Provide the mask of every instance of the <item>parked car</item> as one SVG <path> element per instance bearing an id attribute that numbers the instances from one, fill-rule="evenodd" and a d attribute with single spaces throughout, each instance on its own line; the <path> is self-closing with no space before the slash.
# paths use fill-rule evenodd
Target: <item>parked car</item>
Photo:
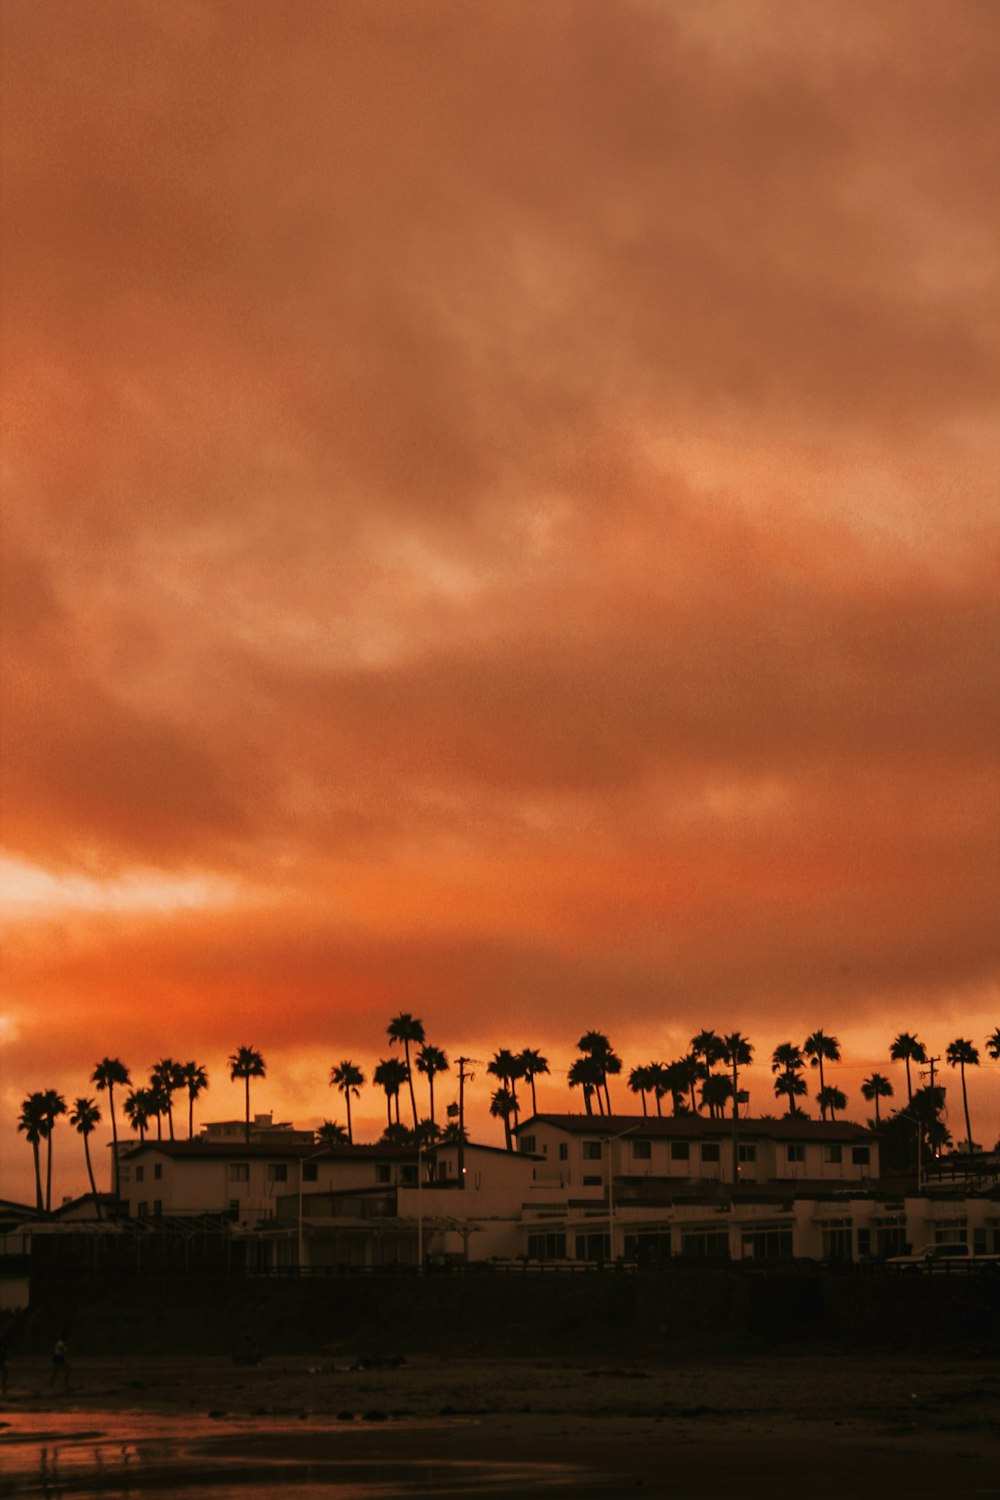
<path id="1" fill-rule="evenodd" d="M 907 1254 L 890 1257 L 886 1262 L 887 1269 L 894 1271 L 903 1271 L 928 1274 L 936 1272 L 960 1272 L 970 1273 L 988 1271 L 1000 1271 L 1000 1255 L 983 1253 L 976 1255 L 965 1241 L 928 1244 Z"/>

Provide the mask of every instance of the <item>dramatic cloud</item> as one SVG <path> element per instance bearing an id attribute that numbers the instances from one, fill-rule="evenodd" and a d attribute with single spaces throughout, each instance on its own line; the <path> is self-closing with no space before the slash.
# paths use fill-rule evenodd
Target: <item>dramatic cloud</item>
<path id="1" fill-rule="evenodd" d="M 857 1087 L 899 1029 L 919 1029 L 937 1053 L 956 1035 L 982 1042 L 999 1022 L 1000 744 L 998 249 L 991 189 L 1000 168 L 1000 22 L 991 3 L 643 3 L 241 3 L 3 0 L 5 456 L 2 884 L 7 890 L 1 1144 L 5 1177 L 25 1192 L 31 1163 L 11 1124 L 26 1089 L 52 1085 L 80 1094 L 96 1057 L 120 1052 L 140 1075 L 162 1053 L 204 1057 L 215 1072 L 212 1111 L 237 1110 L 221 1080 L 224 1054 L 251 1041 L 274 1059 L 260 1103 L 305 1120 L 336 1109 L 324 1081 L 335 1055 L 376 1061 L 390 1014 L 414 1010 L 449 1051 L 540 1045 L 563 1070 L 582 1029 L 609 1029 L 630 1064 L 681 1052 L 694 1029 L 741 1026 L 764 1061 L 776 1042 L 822 1025 L 842 1037 L 852 1112 L 865 1117 Z M 1000 1131 L 996 1065 L 970 1083 L 979 1138 Z M 768 1068 L 759 1066 L 752 1102 L 769 1107 Z"/>

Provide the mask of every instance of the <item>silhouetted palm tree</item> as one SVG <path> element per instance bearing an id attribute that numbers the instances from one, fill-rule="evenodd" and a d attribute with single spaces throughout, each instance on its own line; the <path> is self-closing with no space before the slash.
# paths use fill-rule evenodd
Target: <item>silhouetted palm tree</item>
<path id="1" fill-rule="evenodd" d="M 149 1110 L 149 1117 L 155 1120 L 157 1140 L 162 1140 L 162 1119 L 168 1114 L 169 1096 L 162 1080 L 151 1077 L 149 1085 L 145 1091 L 148 1098 Z"/>
<path id="2" fill-rule="evenodd" d="M 621 1059 L 615 1052 L 607 1036 L 597 1030 L 589 1030 L 581 1037 L 577 1044 L 577 1049 L 594 1062 L 597 1081 L 596 1086 L 600 1097 L 602 1089 L 606 1114 L 610 1116 L 612 1112 L 607 1077 L 620 1073 L 622 1066 Z"/>
<path id="3" fill-rule="evenodd" d="M 960 1069 L 964 1113 L 966 1126 L 966 1139 L 967 1149 L 971 1152 L 974 1148 L 969 1115 L 965 1070 L 967 1066 L 978 1066 L 980 1061 L 978 1050 L 971 1041 L 964 1039 L 957 1039 L 948 1044 L 946 1051 L 946 1060 L 949 1065 Z"/>
<path id="4" fill-rule="evenodd" d="M 840 1061 L 839 1041 L 834 1037 L 827 1036 L 820 1028 L 807 1038 L 803 1047 L 804 1055 L 809 1058 L 810 1066 L 818 1068 L 821 1094 L 825 1089 L 824 1060 Z"/>
<path id="5" fill-rule="evenodd" d="M 353 1137 L 351 1107 L 351 1096 L 359 1097 L 361 1088 L 366 1081 L 362 1070 L 350 1060 L 342 1060 L 339 1065 L 332 1067 L 330 1077 L 330 1085 L 336 1087 L 344 1096 L 346 1102 L 347 1124 L 347 1135 L 349 1143 L 353 1144 Z"/>
<path id="6" fill-rule="evenodd" d="M 1000 1060 L 1000 1027 L 997 1027 L 986 1041 L 986 1046 L 989 1056 L 994 1060 Z"/>
<path id="7" fill-rule="evenodd" d="M 643 1065 L 632 1068 L 628 1080 L 628 1087 L 631 1092 L 640 1096 L 643 1116 L 648 1116 L 647 1099 L 647 1093 L 653 1089 L 654 1081 L 652 1065 Z"/>
<path id="8" fill-rule="evenodd" d="M 56 1091 L 50 1089 L 43 1092 L 45 1124 L 43 1134 L 47 1143 L 46 1196 L 46 1213 L 51 1213 L 52 1146 L 52 1137 L 55 1123 L 59 1116 L 66 1113 L 67 1106 L 64 1097 Z"/>
<path id="9" fill-rule="evenodd" d="M 188 1061 L 182 1068 L 183 1086 L 187 1089 L 188 1099 L 188 1139 L 193 1138 L 193 1112 L 195 1100 L 210 1085 L 206 1068 L 194 1061 Z"/>
<path id="10" fill-rule="evenodd" d="M 397 1058 L 380 1061 L 373 1073 L 373 1083 L 385 1091 L 387 1107 L 387 1129 L 392 1126 L 392 1104 L 395 1099 L 396 1113 L 396 1124 L 399 1125 L 399 1092 L 409 1076 L 406 1064 Z"/>
<path id="11" fill-rule="evenodd" d="M 880 1124 L 879 1099 L 892 1097 L 894 1092 L 893 1087 L 889 1079 L 877 1072 L 873 1072 L 861 1085 L 861 1092 L 864 1099 L 869 1102 L 874 1102 L 875 1108 L 875 1123 L 877 1128 Z"/>
<path id="12" fill-rule="evenodd" d="M 697 1114 L 696 1086 L 701 1075 L 700 1063 L 693 1053 L 689 1053 L 669 1064 L 669 1072 L 671 1080 L 671 1091 L 673 1095 L 673 1111 L 675 1115 L 684 1113 L 679 1107 L 679 1089 L 686 1091 L 690 1113 Z"/>
<path id="13" fill-rule="evenodd" d="M 776 1097 L 785 1097 L 788 1101 L 788 1116 L 802 1115 L 803 1111 L 796 1105 L 795 1100 L 807 1095 L 807 1084 L 805 1079 L 800 1073 L 789 1070 L 778 1074 L 775 1078 L 773 1086 Z"/>
<path id="14" fill-rule="evenodd" d="M 732 1178 L 734 1185 L 738 1182 L 739 1174 L 738 1132 L 740 1095 L 739 1084 L 739 1068 L 751 1065 L 753 1055 L 753 1045 L 742 1033 L 734 1032 L 723 1037 L 723 1059 L 731 1070 L 732 1159 Z"/>
<path id="15" fill-rule="evenodd" d="M 102 1216 L 92 1166 L 89 1147 L 89 1136 L 100 1121 L 100 1111 L 93 1100 L 85 1097 L 78 1097 L 75 1102 L 69 1117 L 71 1123 L 83 1139 L 87 1172 L 98 1218 Z"/>
<path id="16" fill-rule="evenodd" d="M 846 1107 L 847 1101 L 846 1095 L 842 1091 L 835 1087 L 827 1085 L 821 1088 L 817 1096 L 817 1101 L 820 1106 L 822 1119 L 825 1120 L 829 1110 L 831 1121 L 835 1121 L 837 1110 L 843 1111 Z"/>
<path id="17" fill-rule="evenodd" d="M 425 1040 L 424 1028 L 421 1020 L 407 1013 L 402 1013 L 391 1020 L 387 1028 L 387 1035 L 391 1044 L 403 1043 L 404 1051 L 414 1130 L 417 1124 L 417 1111 L 413 1084 L 410 1051 L 410 1044 L 423 1044 Z"/>
<path id="18" fill-rule="evenodd" d="M 522 1049 L 519 1055 L 519 1061 L 521 1065 L 521 1072 L 520 1076 L 528 1082 L 530 1088 L 532 1101 L 532 1115 L 537 1114 L 537 1108 L 535 1084 L 536 1077 L 550 1074 L 549 1061 L 536 1049 Z"/>
<path id="19" fill-rule="evenodd" d="M 168 1123 L 169 1139 L 174 1141 L 174 1130 L 172 1112 L 172 1095 L 184 1087 L 185 1082 L 183 1065 L 171 1058 L 163 1058 L 157 1062 L 151 1070 L 150 1079 L 151 1087 L 161 1090 L 166 1102 L 166 1110 Z"/>
<path id="20" fill-rule="evenodd" d="M 439 1139 L 442 1144 L 456 1144 L 460 1141 L 468 1141 L 468 1131 L 463 1128 L 457 1120 L 452 1120 L 442 1129 Z"/>
<path id="21" fill-rule="evenodd" d="M 126 1098 L 123 1106 L 124 1112 L 133 1128 L 139 1135 L 141 1142 L 145 1140 L 146 1129 L 153 1114 L 153 1101 L 147 1088 L 140 1088 L 132 1091 Z"/>
<path id="22" fill-rule="evenodd" d="M 434 1087 L 434 1079 L 436 1075 L 448 1070 L 450 1066 L 447 1056 L 443 1050 L 430 1044 L 424 1044 L 417 1055 L 416 1062 L 417 1070 L 428 1078 L 430 1118 L 433 1122 L 435 1118 Z"/>
<path id="23" fill-rule="evenodd" d="M 695 1060 L 698 1070 L 698 1077 L 705 1080 L 709 1077 L 716 1063 L 723 1059 L 724 1049 L 722 1040 L 713 1030 L 707 1029 L 700 1032 L 690 1041 L 690 1054 Z"/>
<path id="24" fill-rule="evenodd" d="M 331 1146 L 351 1143 L 349 1132 L 345 1127 L 338 1122 L 324 1121 L 315 1132 L 317 1143 L 323 1146 Z"/>
<path id="25" fill-rule="evenodd" d="M 910 1068 L 911 1061 L 921 1064 L 926 1063 L 927 1057 L 925 1046 L 914 1034 L 902 1033 L 895 1038 L 890 1047 L 889 1055 L 891 1061 L 905 1061 L 908 1106 L 912 1103 L 913 1093 Z"/>
<path id="26" fill-rule="evenodd" d="M 243 1045 L 239 1047 L 228 1059 L 231 1081 L 243 1079 L 245 1087 L 245 1139 L 248 1145 L 250 1141 L 250 1082 L 252 1078 L 262 1078 L 266 1076 L 266 1064 L 263 1056 L 255 1047 Z"/>
<path id="27" fill-rule="evenodd" d="M 791 1042 L 785 1042 L 777 1046 L 772 1053 L 771 1068 L 773 1073 L 800 1071 L 804 1066 L 804 1060 L 802 1050 L 798 1045 Z"/>
<path id="28" fill-rule="evenodd" d="M 117 1199 L 119 1191 L 118 1160 L 118 1143 L 114 1091 L 115 1086 L 125 1087 L 131 1082 L 129 1070 L 120 1059 L 105 1057 L 95 1067 L 90 1079 L 100 1092 L 108 1091 L 112 1131 L 112 1191 Z"/>
<path id="29" fill-rule="evenodd" d="M 506 1148 L 509 1152 L 513 1150 L 513 1141 L 511 1127 L 511 1117 L 514 1113 L 516 1108 L 516 1099 L 514 1093 L 506 1087 L 501 1087 L 496 1090 L 491 1099 L 490 1106 L 490 1116 L 503 1120 L 504 1125 Z"/>
<path id="30" fill-rule="evenodd" d="M 587 1116 L 593 1116 L 593 1097 L 596 1091 L 599 1097 L 599 1070 L 592 1057 L 578 1057 L 571 1065 L 567 1074 L 567 1080 L 570 1088 L 582 1087 L 585 1109 Z"/>
<path id="31" fill-rule="evenodd" d="M 46 1123 L 47 1119 L 44 1093 L 34 1092 L 25 1097 L 22 1103 L 17 1128 L 19 1132 L 25 1133 L 26 1138 L 32 1147 L 36 1189 L 36 1209 L 39 1214 L 43 1211 L 44 1203 L 40 1166 L 39 1144 L 46 1131 Z"/>
<path id="32" fill-rule="evenodd" d="M 711 1119 L 721 1118 L 725 1112 L 725 1107 L 732 1094 L 732 1083 L 726 1075 L 721 1074 L 711 1074 L 702 1082 L 700 1090 L 702 1104 L 707 1108 Z"/>

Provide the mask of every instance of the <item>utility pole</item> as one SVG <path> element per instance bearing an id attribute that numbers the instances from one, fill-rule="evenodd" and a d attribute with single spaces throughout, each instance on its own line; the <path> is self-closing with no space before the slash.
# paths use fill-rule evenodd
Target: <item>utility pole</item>
<path id="1" fill-rule="evenodd" d="M 932 1056 L 928 1058 L 929 1085 L 932 1089 L 935 1087 L 936 1069 L 936 1064 L 941 1060 L 940 1055 L 936 1056 Z M 926 1076 L 922 1069 L 921 1076 Z"/>
<path id="2" fill-rule="evenodd" d="M 466 1081 L 472 1081 L 475 1076 L 471 1071 L 467 1072 L 467 1067 L 475 1060 L 465 1057 L 458 1057 L 457 1062 L 459 1075 L 458 1138 L 458 1148 L 457 1157 L 459 1186 L 464 1192 L 465 1186 L 465 1138 L 464 1115 L 464 1090 Z"/>

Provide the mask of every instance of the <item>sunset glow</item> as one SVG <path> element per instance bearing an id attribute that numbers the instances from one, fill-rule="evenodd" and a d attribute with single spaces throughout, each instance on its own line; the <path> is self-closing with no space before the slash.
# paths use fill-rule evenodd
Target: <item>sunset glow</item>
<path id="1" fill-rule="evenodd" d="M 352 1057 L 370 1078 L 391 1016 L 410 1011 L 450 1056 L 536 1046 L 550 1059 L 539 1107 L 581 1109 L 564 1078 L 580 1033 L 600 1027 L 631 1066 L 678 1056 L 700 1028 L 745 1031 L 755 1046 L 750 1108 L 778 1113 L 768 1062 L 773 1046 L 821 1027 L 841 1039 L 849 1118 L 867 1119 L 859 1083 L 875 1067 L 905 1087 L 887 1047 L 898 1031 L 918 1032 L 935 1056 L 963 1036 L 982 1053 L 967 1082 L 975 1138 L 990 1146 L 1000 1133 L 1000 1068 L 984 1047 L 1000 1020 L 1000 506 L 1000 320 L 996 223 L 1000 11 L 972 0 L 573 3 L 220 0 L 2 0 L 4 474 L 0 1072 L 0 1195 L 30 1201 L 33 1168 L 15 1118 L 29 1089 L 87 1095 L 97 1059 L 121 1056 L 139 1083 L 164 1054 L 209 1067 L 200 1119 L 240 1115 L 224 1059 L 244 1043 L 268 1058 L 256 1105 L 304 1125 L 343 1115 L 327 1081 L 331 1063 Z M 57 1194 L 83 1191 L 82 1151 L 64 1123 L 54 1144 Z M 474 1135 L 501 1142 L 481 1073 L 468 1096 Z M 354 1113 L 358 1139 L 384 1125 L 384 1099 L 368 1086 Z M 954 1138 L 964 1135 L 957 1080 L 941 1062 Z"/>

